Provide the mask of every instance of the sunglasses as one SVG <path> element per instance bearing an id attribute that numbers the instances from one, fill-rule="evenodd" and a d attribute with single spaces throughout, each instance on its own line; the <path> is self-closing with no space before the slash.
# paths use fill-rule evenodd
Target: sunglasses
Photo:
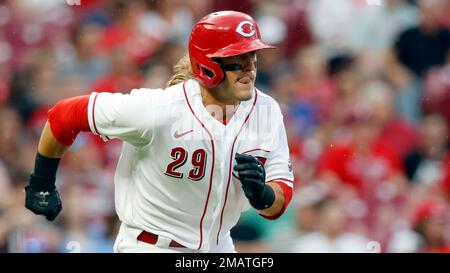
<path id="1" fill-rule="evenodd" d="M 247 64 L 247 63 L 246 60 L 244 64 L 240 63 L 234 63 L 224 64 L 223 61 L 224 60 L 218 59 L 215 61 L 218 62 L 221 68 L 225 71 L 234 71 L 243 70 L 243 69 Z M 251 54 L 251 58 L 255 58 L 254 62 L 253 60 L 253 64 L 256 68 L 257 61 L 256 63 L 256 53 L 253 52 L 249 54 Z M 240 56 L 236 56 L 236 59 L 239 60 L 244 59 Z"/>
<path id="2" fill-rule="evenodd" d="M 243 70 L 243 69 L 246 64 L 233 63 L 229 64 L 223 64 L 219 62 L 220 67 L 225 71 L 234 71 Z M 256 61 L 254 61 L 253 64 L 256 68 Z"/>

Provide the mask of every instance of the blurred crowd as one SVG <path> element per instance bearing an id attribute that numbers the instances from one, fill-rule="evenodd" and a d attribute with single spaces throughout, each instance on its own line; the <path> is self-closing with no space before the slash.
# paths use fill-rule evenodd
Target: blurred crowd
<path id="1" fill-rule="evenodd" d="M 114 170 L 122 147 L 119 141 L 104 142 L 88 133 L 81 134 L 61 162 L 56 181 L 63 200 L 63 211 L 54 223 L 34 215 L 24 208 L 24 187 L 33 168 L 38 140 L 50 107 L 59 99 L 96 92 L 127 92 L 137 87 L 163 88 L 172 72 L 172 66 L 185 54 L 191 27 L 203 16 L 213 11 L 230 9 L 250 13 L 259 24 L 263 40 L 277 46 L 277 50 L 268 50 L 258 53 L 258 73 L 256 86 L 279 101 L 284 115 L 296 181 L 292 203 L 284 215 L 277 221 L 265 220 L 253 211 L 246 212 L 232 232 L 238 252 L 450 252 L 450 152 L 449 148 L 450 104 L 450 0 L 179 0 L 9 0 L 0 0 L 0 252 L 111 252 L 119 222 L 114 210 Z"/>

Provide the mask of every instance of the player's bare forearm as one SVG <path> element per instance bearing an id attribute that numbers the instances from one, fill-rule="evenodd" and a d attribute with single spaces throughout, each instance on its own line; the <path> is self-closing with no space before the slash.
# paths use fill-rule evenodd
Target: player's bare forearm
<path id="1" fill-rule="evenodd" d="M 55 185 L 56 179 L 56 173 L 61 157 L 68 147 L 57 140 L 51 130 L 49 122 L 47 122 L 41 135 L 38 147 L 38 152 L 36 156 L 34 170 L 29 179 L 29 183 L 25 188 L 26 194 L 25 203 L 25 207 L 36 214 L 45 216 L 47 220 L 52 221 L 55 219 L 62 209 L 62 203 Z"/>
<path id="2" fill-rule="evenodd" d="M 49 122 L 47 122 L 44 128 L 41 136 L 40 139 L 38 147 L 38 151 L 41 155 L 52 158 L 60 158 L 68 148 L 69 146 L 63 144 L 56 139 L 51 130 Z"/>
<path id="3" fill-rule="evenodd" d="M 285 202 L 284 193 L 282 189 L 278 184 L 274 183 L 267 183 L 267 185 L 271 187 L 273 190 L 275 194 L 275 200 L 273 204 L 268 208 L 263 210 L 259 210 L 259 213 L 265 216 L 274 216 L 278 214 L 279 214 L 283 207 Z"/>

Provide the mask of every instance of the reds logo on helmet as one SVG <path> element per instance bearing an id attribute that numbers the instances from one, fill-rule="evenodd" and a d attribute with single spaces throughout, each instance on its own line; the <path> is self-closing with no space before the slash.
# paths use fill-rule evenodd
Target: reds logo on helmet
<path id="1" fill-rule="evenodd" d="M 254 26 L 252 22 L 248 21 L 243 21 L 237 26 L 236 31 L 238 33 L 245 37 L 250 37 L 254 35 L 256 31 Z"/>
<path id="2" fill-rule="evenodd" d="M 189 44 L 189 54 L 193 75 L 202 85 L 208 88 L 213 88 L 222 82 L 225 77 L 224 72 L 220 66 L 214 59 L 234 56 L 254 51 L 274 47 L 262 42 L 257 24 L 251 16 L 240 12 L 232 11 L 220 11 L 208 15 L 201 19 L 194 27 L 191 33 Z"/>

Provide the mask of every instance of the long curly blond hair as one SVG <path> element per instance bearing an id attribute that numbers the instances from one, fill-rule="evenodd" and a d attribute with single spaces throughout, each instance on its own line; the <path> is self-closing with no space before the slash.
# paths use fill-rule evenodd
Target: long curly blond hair
<path id="1" fill-rule="evenodd" d="M 187 52 L 178 62 L 178 63 L 174 65 L 173 69 L 174 73 L 168 81 L 166 85 L 168 87 L 175 85 L 188 80 L 194 78 L 194 77 L 191 66 L 189 55 Z"/>

